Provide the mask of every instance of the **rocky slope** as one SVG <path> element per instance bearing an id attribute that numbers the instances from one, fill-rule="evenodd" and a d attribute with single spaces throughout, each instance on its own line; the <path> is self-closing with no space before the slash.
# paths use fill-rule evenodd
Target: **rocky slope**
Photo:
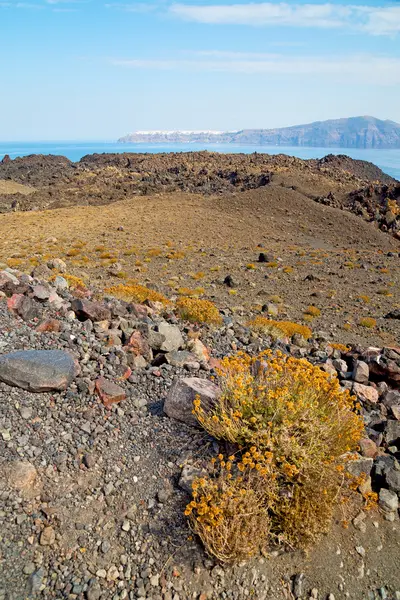
<path id="1" fill-rule="evenodd" d="M 248 129 L 231 132 L 182 132 L 178 131 L 168 132 L 136 132 L 123 137 L 117 140 L 122 143 L 223 143 L 283 146 L 328 147 L 351 148 L 400 148 L 400 124 L 387 120 L 383 121 L 370 116 L 361 116 L 348 118 L 323 121 L 302 125 L 273 129 Z"/>
<path id="2" fill-rule="evenodd" d="M 93 301 L 93 292 L 82 288 L 70 289 L 61 272 L 51 283 L 40 279 L 40 273 L 66 270 L 61 260 L 37 267 L 31 276 L 9 269 L 0 273 L 0 434 L 3 442 L 0 457 L 0 599 L 28 597 L 86 599 L 210 600 L 255 597 L 260 600 L 349 597 L 359 600 L 385 598 L 396 600 L 400 595 L 398 575 L 398 515 L 400 476 L 400 356 L 398 348 L 334 348 L 325 334 L 315 334 L 308 344 L 300 338 L 273 340 L 269 337 L 255 335 L 229 310 L 222 311 L 223 325 L 217 328 L 197 327 L 178 320 L 173 312 L 151 302 L 144 305 L 123 302 L 110 296 L 101 302 Z M 182 514 L 194 474 L 219 450 L 218 444 L 192 426 L 190 396 L 186 391 L 212 377 L 217 359 L 237 349 L 253 353 L 268 346 L 311 361 L 338 378 L 359 397 L 366 427 L 358 458 L 351 465 L 353 474 L 366 473 L 362 491 L 373 489 L 378 493 L 379 509 L 366 513 L 357 494 L 347 516 L 352 521 L 348 530 L 338 524 L 308 557 L 278 546 L 269 555 L 236 567 L 222 566 L 209 559 L 188 530 Z"/>
<path id="3" fill-rule="evenodd" d="M 283 188 L 300 193 L 308 198 L 352 211 L 368 220 L 375 220 L 378 224 L 386 227 L 385 214 L 388 210 L 387 200 L 391 193 L 396 202 L 396 181 L 371 163 L 353 160 L 348 157 L 328 155 L 322 159 L 303 160 L 285 155 L 270 156 L 265 154 L 239 155 L 229 155 L 205 152 L 158 154 L 154 155 L 133 153 L 93 155 L 84 156 L 78 163 L 73 163 L 64 157 L 50 156 L 31 156 L 14 160 L 4 159 L 0 164 L 0 180 L 8 184 L 8 192 L 4 194 L 5 184 L 0 187 L 0 213 L 15 210 L 37 210 L 78 205 L 103 205 L 138 195 L 150 195 L 156 193 L 186 192 L 207 195 L 224 195 L 259 188 L 265 190 L 266 198 L 273 197 Z M 384 190 L 369 197 L 369 210 L 361 211 L 351 198 L 365 195 L 364 189 L 377 182 L 385 186 L 394 186 L 394 191 L 385 196 Z M 390 230 L 396 235 L 400 225 L 396 214 L 390 225 Z M 23 191 L 18 191 L 18 185 L 24 185 Z"/>

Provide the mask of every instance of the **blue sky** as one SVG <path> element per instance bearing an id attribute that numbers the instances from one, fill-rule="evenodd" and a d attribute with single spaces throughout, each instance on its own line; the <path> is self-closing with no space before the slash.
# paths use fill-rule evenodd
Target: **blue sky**
<path id="1" fill-rule="evenodd" d="M 171 130 L 234 130 L 243 128 L 284 126 L 326 119 L 367 114 L 400 122 L 400 1 L 375 0 L 284 2 L 248 2 L 244 0 L 155 0 L 118 2 L 97 0 L 0 0 L 0 140 L 20 140 L 115 139 L 130 131 L 154 129 Z"/>

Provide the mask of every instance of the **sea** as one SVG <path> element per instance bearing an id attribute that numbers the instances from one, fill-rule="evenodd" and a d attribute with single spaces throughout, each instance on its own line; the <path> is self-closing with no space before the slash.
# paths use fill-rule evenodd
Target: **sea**
<path id="1" fill-rule="evenodd" d="M 121 153 L 125 152 L 144 153 L 163 153 L 197 151 L 205 150 L 223 153 L 244 153 L 249 154 L 255 152 L 270 154 L 285 154 L 304 159 L 321 158 L 329 154 L 345 154 L 352 158 L 371 162 L 396 179 L 400 180 L 400 149 L 386 150 L 338 148 L 278 146 L 266 146 L 223 144 L 125 144 L 109 141 L 60 141 L 58 142 L 0 142 L 0 161 L 6 153 L 12 158 L 20 157 L 33 154 L 45 154 L 62 155 L 75 162 L 80 160 L 84 155 L 96 153 Z"/>

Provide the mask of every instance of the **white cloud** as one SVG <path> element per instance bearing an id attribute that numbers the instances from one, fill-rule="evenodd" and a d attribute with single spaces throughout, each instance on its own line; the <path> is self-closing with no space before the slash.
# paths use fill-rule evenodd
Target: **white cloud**
<path id="1" fill-rule="evenodd" d="M 358 84 L 371 84 L 371 73 L 373 73 L 373 84 L 387 86 L 400 84 L 400 58 L 393 58 L 381 56 L 361 55 L 328 58 L 319 58 L 308 56 L 265 55 L 246 53 L 225 53 L 217 51 L 212 53 L 213 59 L 108 59 L 111 65 L 139 69 L 176 70 L 238 73 L 254 75 L 272 74 L 278 76 L 298 76 L 303 77 L 314 76 L 319 78 L 326 77 L 337 82 L 344 82 Z"/>
<path id="2" fill-rule="evenodd" d="M 350 28 L 376 35 L 392 35 L 400 32 L 400 8 L 395 6 L 379 7 L 327 3 L 323 4 L 297 4 L 264 2 L 259 3 L 220 5 L 209 5 L 205 6 L 176 3 L 170 7 L 170 13 L 177 17 L 191 21 L 210 24 L 226 24 L 260 26 L 271 26 L 276 25 L 298 27 L 329 28 Z"/>

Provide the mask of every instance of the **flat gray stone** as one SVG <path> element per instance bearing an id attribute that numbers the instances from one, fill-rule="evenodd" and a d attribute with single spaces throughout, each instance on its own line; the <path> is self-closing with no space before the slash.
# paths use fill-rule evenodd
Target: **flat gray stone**
<path id="1" fill-rule="evenodd" d="M 33 392 L 40 392 L 65 390 L 70 384 L 74 378 L 75 374 L 75 364 L 73 358 L 66 352 L 59 350 L 29 350 L 0 355 L 0 380 L 9 385 L 17 387 Z"/>

